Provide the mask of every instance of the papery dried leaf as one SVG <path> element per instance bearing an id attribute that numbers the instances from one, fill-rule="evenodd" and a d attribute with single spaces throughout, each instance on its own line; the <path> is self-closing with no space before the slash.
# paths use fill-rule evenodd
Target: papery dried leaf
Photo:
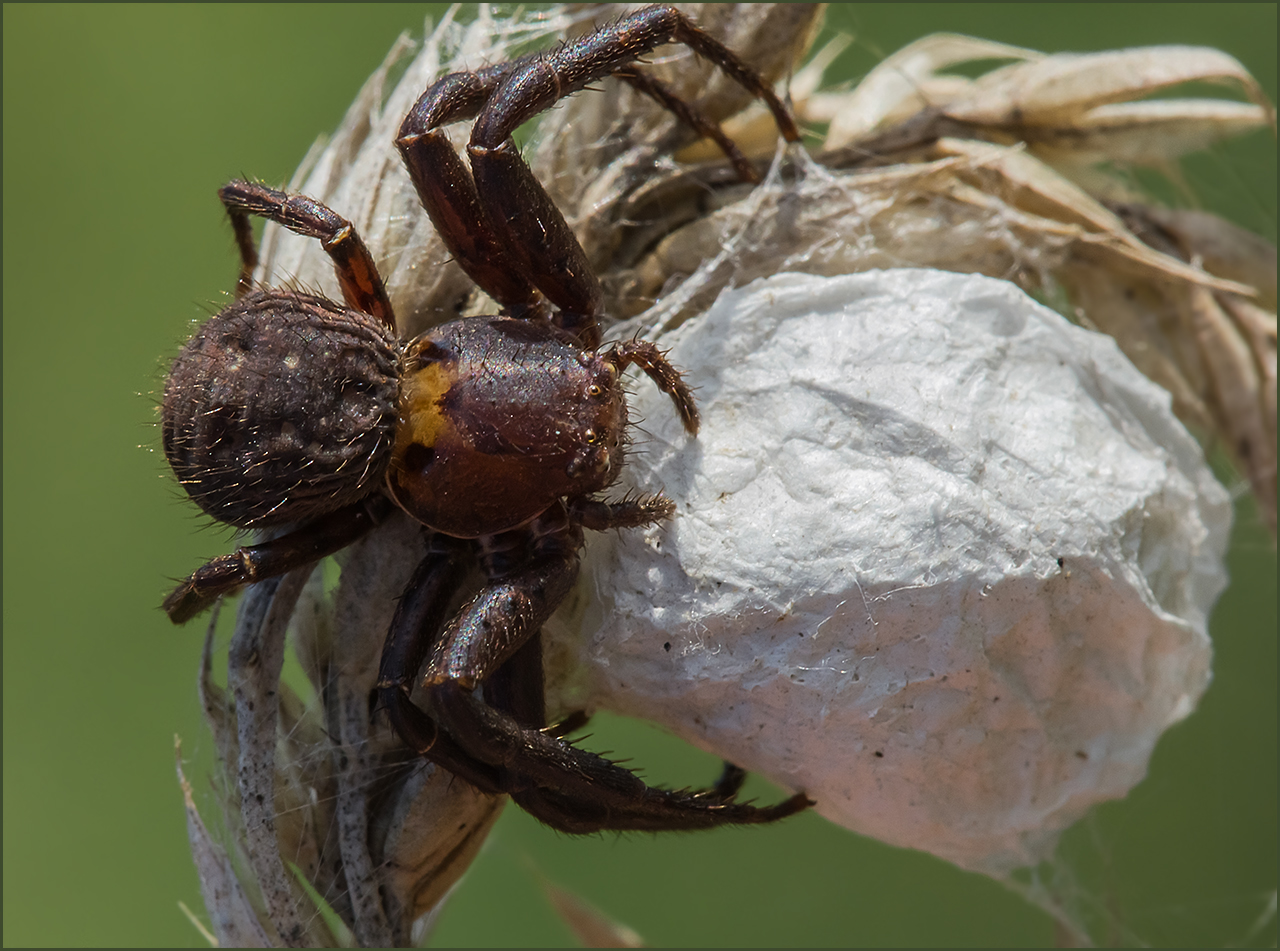
<path id="1" fill-rule="evenodd" d="M 1259 381 L 1258 399 L 1261 415 L 1261 431 L 1251 434 L 1253 443 L 1262 447 L 1263 459 L 1250 458 L 1249 473 L 1258 505 L 1274 536 L 1277 528 L 1276 487 L 1276 453 L 1274 439 L 1277 426 L 1277 322 L 1275 313 L 1266 311 L 1241 298 L 1224 294 L 1219 301 L 1247 343 L 1254 359 Z"/>
<path id="2" fill-rule="evenodd" d="M 938 73 L 951 66 L 983 59 L 1037 60 L 1045 55 L 1036 51 L 961 35 L 941 33 L 922 38 L 893 53 L 871 70 L 851 93 L 831 120 L 825 144 L 828 150 L 841 149 L 870 134 L 923 110 L 955 101 L 971 91 L 974 82 L 963 77 L 938 77 Z"/>
<path id="3" fill-rule="evenodd" d="M 220 763 L 230 763 L 236 760 L 238 753 L 233 707 L 225 691 L 214 682 L 212 669 L 215 632 L 221 605 L 215 604 L 208 623 L 203 644 L 198 680 L 198 694 L 205 720 L 213 735 L 217 757 Z M 224 791 L 228 797 L 236 798 L 234 787 Z"/>
<path id="4" fill-rule="evenodd" d="M 1131 234 L 1121 219 L 1073 183 L 1021 150 L 984 143 L 947 138 L 939 140 L 935 148 L 939 155 L 963 155 L 973 163 L 960 167 L 962 177 L 968 174 L 986 175 L 981 184 L 985 192 L 998 195 L 1013 206 L 1044 218 L 1082 225 L 1093 243 L 1115 255 L 1115 265 L 1121 267 L 1136 267 L 1219 290 L 1252 296 L 1255 288 L 1230 281 L 1225 281 L 1154 250 Z"/>
<path id="5" fill-rule="evenodd" d="M 1275 524 L 1276 468 L 1275 420 L 1273 411 L 1269 420 L 1262 396 L 1263 382 L 1247 340 L 1223 310 L 1215 296 L 1205 289 L 1195 289 L 1190 293 L 1188 302 L 1192 325 L 1211 381 L 1211 393 L 1218 412 L 1220 429 L 1234 456 L 1244 470 L 1274 531 Z M 1269 383 L 1273 394 L 1275 381 L 1273 370 Z"/>
<path id="6" fill-rule="evenodd" d="M 1201 395 L 1204 383 L 1198 362 L 1189 369 L 1183 367 L 1187 352 L 1178 352 L 1170 341 L 1178 336 L 1179 310 L 1170 298 L 1170 285 L 1117 273 L 1103 263 L 1075 259 L 1054 273 L 1076 307 L 1076 316 L 1082 324 L 1112 336 L 1125 354 L 1147 377 L 1172 393 L 1174 410 L 1180 418 L 1205 433 L 1213 428 L 1213 418 Z"/>
<path id="7" fill-rule="evenodd" d="M 1098 107 L 1076 118 L 1071 125 L 1038 130 L 1030 143 L 1035 153 L 1051 163 L 1097 164 L 1107 162 L 1146 166 L 1159 166 L 1192 151 L 1208 148 L 1216 143 L 1270 124 L 1272 115 L 1263 106 L 1219 100 L 1189 99 L 1126 103 Z"/>
<path id="8" fill-rule="evenodd" d="M 1274 311 L 1269 312 L 1249 301 L 1228 295 L 1220 297 L 1220 302 L 1235 324 L 1237 329 L 1246 341 L 1255 361 L 1260 380 L 1260 387 L 1263 398 L 1264 426 L 1271 430 L 1275 429 L 1277 421 L 1276 404 L 1277 354 L 1277 317 Z"/>
<path id="9" fill-rule="evenodd" d="M 231 645 L 228 670 L 229 685 L 235 704 L 239 750 L 236 775 L 241 800 L 245 851 L 261 892 L 267 915 L 286 946 L 331 946 L 336 943 L 310 901 L 284 865 L 277 836 L 276 755 L 279 680 L 283 662 L 286 633 L 295 604 L 314 566 L 307 566 L 255 585 L 244 596 Z"/>
<path id="10" fill-rule="evenodd" d="M 637 948 L 646 946 L 641 936 L 633 929 L 609 916 L 576 894 L 543 878 L 541 883 L 544 891 L 559 917 L 569 926 L 578 942 L 585 948 Z"/>
<path id="11" fill-rule="evenodd" d="M 1274 115 L 1269 102 L 1256 81 L 1235 58 L 1217 49 L 1189 46 L 1154 46 L 1134 49 L 1081 54 L 1061 53 L 1002 68 L 978 79 L 969 97 L 945 106 L 948 117 L 982 125 L 1071 126 L 1077 117 L 1100 106 L 1137 99 L 1180 84 L 1194 81 L 1224 84 L 1241 90 L 1251 100 Z"/>
<path id="12" fill-rule="evenodd" d="M 191 788 L 182 770 L 180 743 L 175 736 L 175 750 L 179 783 L 184 797 L 189 839 L 201 886 L 202 894 L 218 945 L 224 947 L 272 947 L 272 943 L 261 923 L 251 901 L 240 884 L 226 852 L 213 841 L 196 808 Z"/>
<path id="13" fill-rule="evenodd" d="M 1185 260 L 1198 260 L 1202 268 L 1211 273 L 1256 288 L 1258 306 L 1275 314 L 1277 299 L 1277 256 L 1275 246 L 1267 240 L 1212 213 L 1193 209 L 1169 209 L 1152 206 L 1145 206 L 1133 212 L 1156 224 L 1172 237 Z M 1127 226 L 1147 242 L 1147 229 L 1139 222 L 1127 221 Z M 1274 340 L 1274 317 L 1271 336 Z"/>
<path id="14" fill-rule="evenodd" d="M 505 804 L 505 797 L 486 796 L 432 764 L 422 763 L 412 770 L 383 798 L 370 834 L 378 856 L 381 879 L 385 882 L 387 907 L 392 921 L 409 927 L 437 907 L 473 861 Z M 396 944 L 403 944 L 412 936 L 396 932 Z"/>
<path id="15" fill-rule="evenodd" d="M 988 206 L 978 209 L 966 194 L 958 176 L 959 159 L 845 174 L 806 165 L 803 179 L 788 183 L 772 180 L 743 198 L 680 228 L 664 239 L 626 275 L 627 283 L 614 291 L 628 308 L 654 305 L 646 316 L 667 330 L 710 304 L 723 288 L 785 271 L 833 275 L 877 268 L 915 266 L 981 273 L 1038 284 L 1040 276 L 1061 261 L 1067 246 L 1078 238 L 1080 229 L 1058 224 L 1055 233 L 1045 232 L 1031 216 L 1021 216 L 1040 241 L 1019 240 L 1011 233 L 1010 218 L 1019 214 L 1000 201 L 979 196 Z M 672 275 L 684 275 L 685 281 L 672 287 Z"/>

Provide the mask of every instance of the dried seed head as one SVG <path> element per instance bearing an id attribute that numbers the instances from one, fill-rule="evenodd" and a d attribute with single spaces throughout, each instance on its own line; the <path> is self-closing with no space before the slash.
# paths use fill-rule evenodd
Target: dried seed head
<path id="1" fill-rule="evenodd" d="M 1094 157 L 1129 143 L 1087 90 L 1077 110 L 1053 103 L 1026 156 L 991 110 L 919 136 L 918 113 L 974 98 L 976 81 L 942 73 L 957 61 L 997 57 L 1042 61 L 1043 55 L 958 37 L 932 37 L 891 57 L 853 92 L 822 91 L 815 70 L 796 72 L 796 110 L 810 123 L 832 122 L 827 151 L 816 163 L 796 149 L 753 191 L 730 182 L 717 155 L 709 166 L 683 166 L 670 154 L 687 140 L 663 111 L 618 83 L 569 100 L 543 117 L 524 154 L 575 230 L 605 287 L 607 311 L 667 330 L 705 313 L 722 290 L 790 271 L 832 276 L 905 265 L 990 275 L 1066 302 L 1084 324 L 1104 328 L 1147 376 L 1171 392 L 1181 417 L 1221 426 L 1198 339 L 1210 340 L 1211 357 L 1251 361 L 1257 372 L 1220 399 L 1223 405 L 1259 402 L 1249 433 L 1275 448 L 1274 252 L 1249 253 L 1272 264 L 1270 297 L 1259 307 L 1246 300 L 1253 270 L 1225 264 L 1201 246 L 1179 256 L 1150 246 L 1127 217 L 1107 209 L 1116 184 L 1061 151 L 1063 143 L 1082 141 Z M 476 852 L 502 804 L 430 767 L 408 761 L 381 719 L 368 719 L 367 700 L 394 604 L 423 549 L 417 525 L 394 519 L 342 554 L 342 583 L 327 595 L 314 577 L 292 609 L 297 590 L 281 586 L 280 612 L 292 613 L 292 646 L 317 693 L 316 704 L 284 703 L 276 715 L 257 700 L 279 690 L 278 667 L 236 666 L 229 696 L 204 681 L 204 695 L 226 772 L 225 824 L 237 841 L 202 877 L 215 922 L 240 921 L 248 905 L 271 940 L 322 940 L 314 901 L 285 870 L 293 861 L 361 945 L 420 939 L 421 922 Z M 310 155 L 288 188 L 329 204 L 354 222 L 374 254 L 407 337 L 464 312 L 493 312 L 449 258 L 421 208 L 392 144 L 402 118 L 422 90 L 444 72 L 505 58 L 611 16 L 610 10 L 545 10 L 527 21 L 498 19 L 486 5 L 467 26 L 445 17 L 389 92 L 389 68 L 410 46 L 403 38 L 361 92 L 335 135 Z M 712 5 L 689 14 L 778 77 L 787 76 L 812 37 L 813 13 L 797 18 L 800 5 Z M 330 262 L 315 242 L 267 225 L 257 281 L 278 287 L 292 280 L 339 298 Z M 746 111 L 734 117 L 733 83 L 705 91 L 685 56 L 663 63 L 668 81 L 687 80 L 739 144 L 766 169 L 778 140 Z M 563 687 L 590 664 L 596 630 L 581 629 L 582 596 L 547 627 L 547 670 Z M 235 657 L 264 639 L 285 637 L 260 598 L 246 598 L 237 627 Z M 671 536 L 663 536 L 656 573 L 697 579 L 718 568 L 680 560 Z M 1183 305 L 1204 288 L 1223 296 L 1226 321 L 1198 319 L 1199 339 Z M 583 575 L 588 588 L 608 569 L 609 548 L 588 546 Z M 769 530 L 758 508 L 743 515 L 724 536 Z M 1188 141 L 1163 115 L 1149 117 L 1174 152 Z M 605 687 L 592 696 L 603 709 L 628 709 L 636 701 Z M 1237 129 L 1270 114 L 1257 107 L 1214 129 Z M 1172 552 L 1188 564 L 1218 544 L 1209 530 L 1199 549 Z M 671 490 L 684 523 L 686 494 L 665 475 L 654 480 Z M 1186 108 L 1192 138 L 1203 142 L 1203 112 Z M 1197 60 L 1219 77 L 1234 68 L 1208 55 Z M 791 594 L 780 584 L 758 595 L 784 605 Z M 659 657 L 675 656 L 681 647 L 668 636 L 656 644 Z M 788 584 L 801 584 L 806 560 L 790 562 Z M 250 932 L 229 927 L 218 935 L 229 945 Z M 740 358 L 723 339 L 718 366 Z M 307 909 L 306 938 L 297 937 L 298 908 Z M 244 893 L 222 888 L 234 867 Z M 818 627 L 834 638 L 840 611 Z M 868 160 L 867 140 L 874 135 L 883 149 Z M 1198 618 L 1191 618 L 1187 642 L 1196 647 Z M 1138 96 L 1151 84 L 1141 75 L 1130 86 Z M 466 139 L 464 126 L 448 130 L 456 145 Z M 1151 66 L 1146 56 L 1108 61 Z M 712 736 L 703 745 L 737 756 Z M 824 531 L 840 516 L 822 508 Z M 714 378 L 699 395 L 711 402 Z M 1233 346 L 1233 326 L 1248 346 Z M 1254 485 L 1265 486 L 1265 462 Z"/>

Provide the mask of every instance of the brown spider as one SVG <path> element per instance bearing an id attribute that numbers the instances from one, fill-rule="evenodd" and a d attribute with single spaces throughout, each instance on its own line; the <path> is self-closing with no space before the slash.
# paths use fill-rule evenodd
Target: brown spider
<path id="1" fill-rule="evenodd" d="M 563 831 L 686 829 L 777 820 L 808 806 L 803 793 L 766 809 L 733 801 L 745 774 L 731 765 L 711 789 L 671 791 L 648 787 L 631 772 L 560 739 L 584 718 L 546 727 L 539 630 L 576 581 L 584 531 L 641 526 L 671 517 L 675 506 L 662 495 L 610 503 L 596 498 L 621 472 L 627 413 L 620 373 L 634 363 L 670 395 L 690 435 L 699 419 L 689 387 L 653 343 L 631 340 L 600 350 L 601 289 L 572 231 L 510 141 L 519 124 L 601 77 L 617 75 L 720 143 L 745 178 L 755 172 L 714 123 L 631 65 L 660 44 L 679 41 L 710 60 L 767 103 L 787 139 L 799 136 L 786 107 L 750 68 L 672 7 L 648 7 L 559 48 L 473 73 L 451 73 L 430 86 L 406 117 L 396 141 L 425 208 L 455 259 L 505 313 L 445 323 L 401 345 L 391 304 L 370 254 L 351 224 L 317 201 L 238 180 L 220 189 L 243 257 L 237 299 L 200 329 L 177 358 L 165 387 L 162 442 L 171 467 L 194 500 L 213 518 L 241 528 L 288 527 L 285 535 L 207 562 L 173 592 L 163 606 L 176 623 L 187 621 L 226 591 L 315 561 L 352 543 L 399 507 L 423 525 L 429 547 L 399 604 L 383 650 L 376 700 L 411 748 L 490 794 L 508 793 L 529 813 Z M 248 215 L 262 216 L 320 242 L 334 262 L 346 306 L 301 291 L 251 286 L 257 258 Z M 465 577 L 468 552 L 474 552 L 487 579 L 485 587 L 450 620 L 447 605 Z M 442 125 L 474 117 L 466 167 L 441 131 Z M 428 712 L 411 702 L 411 689 L 419 681 L 427 688 Z"/>

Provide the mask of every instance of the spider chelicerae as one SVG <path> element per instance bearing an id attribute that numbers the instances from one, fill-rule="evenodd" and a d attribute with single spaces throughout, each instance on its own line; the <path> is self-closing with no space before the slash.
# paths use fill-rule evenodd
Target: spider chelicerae
<path id="1" fill-rule="evenodd" d="M 213 559 L 185 580 L 163 604 L 174 623 L 187 621 L 227 591 L 313 562 L 354 542 L 399 508 L 425 526 L 427 550 L 399 603 L 382 654 L 376 701 L 400 736 L 415 751 L 490 794 L 506 793 L 539 820 L 566 832 L 687 829 L 778 820 L 810 805 L 803 793 L 763 809 L 734 800 L 745 774 L 731 764 L 709 790 L 666 790 L 648 786 L 632 772 L 561 739 L 584 717 L 546 726 L 539 630 L 576 582 L 584 530 L 631 528 L 670 518 L 675 506 L 661 495 L 609 502 L 596 497 L 616 482 L 622 465 L 627 412 L 620 376 L 626 366 L 637 365 L 670 397 L 688 432 L 696 435 L 699 416 L 690 389 L 655 344 L 635 339 L 601 348 L 602 291 L 578 241 L 511 141 L 515 128 L 560 100 L 607 76 L 619 77 L 719 144 L 744 179 L 756 172 L 716 124 L 633 64 L 660 44 L 678 41 L 713 63 L 766 103 L 787 140 L 800 137 L 789 111 L 754 71 L 674 8 L 654 5 L 552 50 L 477 71 L 448 74 L 429 87 L 406 117 L 396 142 L 424 207 L 453 257 L 504 313 L 448 322 L 402 344 L 391 303 L 370 253 L 351 224 L 319 201 L 239 180 L 221 188 L 243 261 L 235 301 L 201 327 L 176 359 L 165 387 L 162 416 L 164 452 L 182 485 L 207 514 L 243 529 L 284 529 L 278 538 Z M 292 289 L 256 288 L 252 214 L 321 241 L 337 272 L 344 303 Z M 450 599 L 463 581 L 473 554 L 487 581 L 479 593 L 450 618 Z M 467 167 L 443 133 L 445 124 L 473 118 Z M 426 711 L 410 698 L 419 682 L 426 688 Z"/>

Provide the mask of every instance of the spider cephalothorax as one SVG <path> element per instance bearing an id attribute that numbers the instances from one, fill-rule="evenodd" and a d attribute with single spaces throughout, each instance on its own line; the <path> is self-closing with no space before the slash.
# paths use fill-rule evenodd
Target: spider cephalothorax
<path id="1" fill-rule="evenodd" d="M 628 415 L 618 373 L 638 345 L 632 344 L 601 353 L 584 350 L 575 338 L 543 322 L 494 317 L 454 321 L 428 332 L 407 346 L 401 400 L 403 425 L 398 429 L 387 482 L 390 495 L 415 519 L 455 537 L 474 538 L 515 528 L 549 508 L 557 499 L 581 496 L 605 489 L 615 481 L 622 461 L 621 444 Z M 687 390 L 680 391 L 681 405 L 694 412 Z"/>
<path id="2" fill-rule="evenodd" d="M 525 120 L 601 77 L 617 75 L 723 145 L 743 176 L 753 171 L 716 125 L 632 65 L 662 42 L 684 42 L 766 102 L 787 139 L 799 137 L 788 111 L 754 72 L 672 7 L 649 7 L 559 48 L 475 73 L 451 73 L 428 89 L 405 118 L 397 143 L 424 207 L 456 260 L 505 313 L 448 322 L 401 344 L 393 311 L 373 258 L 350 223 L 319 202 L 246 182 L 233 182 L 219 191 L 235 229 L 243 264 L 236 302 L 206 323 L 179 355 L 166 384 L 162 423 L 165 454 L 192 498 L 215 519 L 245 528 L 290 527 L 281 537 L 210 561 L 171 594 L 164 606 L 175 623 L 187 620 L 227 590 L 310 563 L 355 541 L 398 507 L 423 525 L 429 548 L 398 605 L 382 656 L 376 699 L 408 746 L 489 793 L 508 793 L 533 815 L 564 831 L 695 828 L 776 820 L 809 804 L 802 794 L 765 809 L 734 801 L 744 774 L 732 766 L 710 790 L 672 791 L 648 787 L 629 771 L 559 739 L 569 726 L 546 727 L 538 631 L 575 582 L 584 531 L 641 526 L 672 516 L 673 503 L 659 495 L 610 503 L 596 496 L 614 483 L 623 463 L 627 410 L 619 376 L 636 364 L 671 398 L 689 434 L 697 433 L 698 415 L 689 387 L 653 343 L 632 340 L 601 349 L 602 291 L 575 236 L 511 143 L 511 132 Z M 317 238 L 334 262 L 346 305 L 294 290 L 251 287 L 257 259 L 248 216 L 266 217 L 299 234 Z M 478 561 L 487 584 L 451 618 L 448 610 L 471 559 Z M 467 169 L 439 128 L 444 124 L 474 117 Z M 410 696 L 418 682 L 427 689 L 425 711 Z"/>

